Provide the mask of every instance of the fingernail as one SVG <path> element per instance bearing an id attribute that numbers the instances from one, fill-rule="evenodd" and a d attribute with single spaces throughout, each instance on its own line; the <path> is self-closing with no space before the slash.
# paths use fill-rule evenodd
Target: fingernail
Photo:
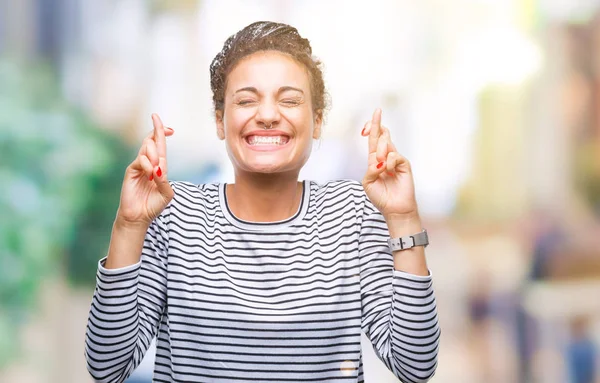
<path id="1" fill-rule="evenodd" d="M 154 177 L 152 173 L 149 177 L 149 181 L 152 181 Z"/>
<path id="2" fill-rule="evenodd" d="M 364 136 L 366 135 L 366 127 L 364 127 L 361 132 L 361 135 Z"/>
<path id="3" fill-rule="evenodd" d="M 380 169 L 382 166 L 383 168 L 384 162 L 381 162 L 377 164 L 377 169 Z"/>
<path id="4" fill-rule="evenodd" d="M 156 172 L 157 176 L 160 177 L 162 176 L 162 171 L 160 167 L 159 166 Z"/>
<path id="5" fill-rule="evenodd" d="M 390 176 L 394 176 L 395 174 L 391 172 L 387 172 L 388 175 Z"/>

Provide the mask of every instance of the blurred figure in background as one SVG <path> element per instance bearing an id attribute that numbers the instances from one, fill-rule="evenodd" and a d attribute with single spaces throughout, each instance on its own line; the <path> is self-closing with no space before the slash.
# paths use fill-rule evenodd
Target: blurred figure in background
<path id="1" fill-rule="evenodd" d="M 597 375 L 598 363 L 599 363 L 597 347 L 590 333 L 590 326 L 589 318 L 585 317 L 577 317 L 572 320 L 570 328 L 571 330 L 571 338 L 566 349 L 566 358 L 572 383 L 596 383 L 599 376 Z"/>
<path id="2" fill-rule="evenodd" d="M 529 241 L 532 241 L 531 250 L 530 266 L 517 297 L 521 298 L 526 290 L 533 283 L 547 280 L 550 276 L 552 263 L 560 254 L 559 250 L 564 241 L 563 229 L 558 219 L 550 212 L 544 209 L 534 210 L 531 216 Z M 533 372 L 532 368 L 534 356 L 539 347 L 538 330 L 536 320 L 526 310 L 518 300 L 516 306 L 516 324 L 515 339 L 517 346 L 520 383 L 527 383 L 531 381 Z"/>

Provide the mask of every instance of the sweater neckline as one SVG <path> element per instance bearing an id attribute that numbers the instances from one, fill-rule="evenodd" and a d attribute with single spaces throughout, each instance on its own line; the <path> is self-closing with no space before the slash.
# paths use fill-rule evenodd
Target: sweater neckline
<path id="1" fill-rule="evenodd" d="M 226 190 L 227 183 L 221 183 L 219 190 L 219 203 L 225 217 L 231 224 L 242 229 L 249 230 L 260 231 L 277 229 L 291 226 L 303 219 L 308 209 L 310 194 L 310 184 L 304 180 L 302 183 L 302 194 L 299 207 L 295 214 L 288 218 L 280 221 L 266 222 L 257 222 L 244 220 L 236 217 L 230 209 L 227 199 Z"/>

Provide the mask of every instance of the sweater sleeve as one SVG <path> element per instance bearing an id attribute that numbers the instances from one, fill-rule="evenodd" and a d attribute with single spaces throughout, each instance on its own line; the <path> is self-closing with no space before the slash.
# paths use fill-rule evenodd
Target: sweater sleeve
<path id="1" fill-rule="evenodd" d="M 424 277 L 394 270 L 392 254 L 387 243 L 389 232 L 383 216 L 368 202 L 365 207 L 359 241 L 360 271 L 362 310 L 362 330 L 370 340 L 377 355 L 394 375 L 404 383 L 427 382 L 435 373 L 440 334 L 435 299 L 433 291 L 431 275 Z"/>
<path id="2" fill-rule="evenodd" d="M 105 258 L 99 262 L 95 289 L 89 315 L 85 340 L 85 354 L 88 370 L 95 382 L 124 382 L 142 360 L 156 334 L 166 303 L 166 269 L 168 240 L 166 226 L 161 215 L 150 226 L 146 234 L 140 261 L 136 264 L 118 269 L 108 269 L 104 268 Z"/>

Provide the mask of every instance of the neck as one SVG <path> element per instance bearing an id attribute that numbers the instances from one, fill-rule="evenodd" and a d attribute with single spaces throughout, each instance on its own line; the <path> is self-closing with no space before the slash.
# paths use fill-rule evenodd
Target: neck
<path id="1" fill-rule="evenodd" d="M 302 184 L 298 182 L 298 174 L 262 174 L 258 173 L 244 174 L 235 172 L 235 184 L 228 184 L 226 192 L 229 209 L 238 218 L 246 221 L 257 222 L 274 222 L 288 219 L 296 213 L 300 205 L 302 196 Z"/>

